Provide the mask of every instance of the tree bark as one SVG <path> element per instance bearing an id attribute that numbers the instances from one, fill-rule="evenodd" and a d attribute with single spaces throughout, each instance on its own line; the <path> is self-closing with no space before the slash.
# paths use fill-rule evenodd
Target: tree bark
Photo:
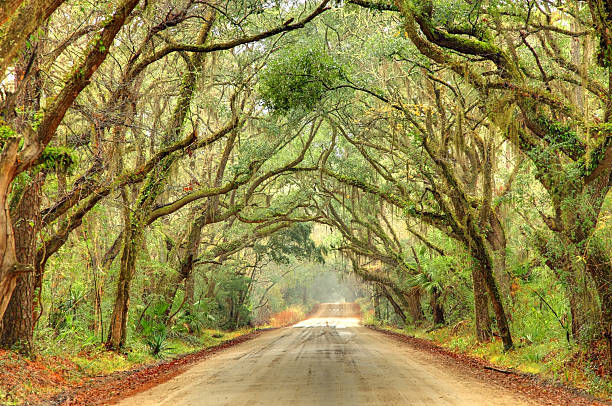
<path id="1" fill-rule="evenodd" d="M 564 285 L 565 293 L 569 303 L 571 318 L 571 332 L 573 339 L 579 342 L 582 340 L 582 332 L 585 326 L 597 322 L 599 309 L 596 298 L 589 288 L 586 278 L 590 277 L 585 273 L 584 265 L 574 259 L 578 257 L 574 245 L 570 242 L 562 242 L 554 239 L 559 235 L 552 238 L 548 234 L 536 233 L 535 238 L 535 244 L 538 251 L 545 259 L 546 265 L 552 270 L 559 281 Z M 566 248 L 561 252 L 556 248 L 563 245 Z M 550 249 L 551 244 L 554 248 Z"/>
<path id="2" fill-rule="evenodd" d="M 66 113 L 82 90 L 88 85 L 91 77 L 105 59 L 117 34 L 136 5 L 139 0 L 126 0 L 115 11 L 100 33 L 99 46 L 93 47 L 79 66 L 75 70 L 47 110 L 35 133 L 31 130 L 27 131 L 23 147 L 18 152 L 20 137 L 10 137 L 5 139 L 0 159 L 0 317 L 3 316 L 17 282 L 17 277 L 21 272 L 33 272 L 32 266 L 17 262 L 13 229 L 9 213 L 8 201 L 11 185 L 16 175 L 30 168 L 42 154 L 44 149 L 53 138 Z M 15 13 L 10 16 L 7 14 L 8 21 L 1 27 L 5 34 L 0 39 L 0 46 L 5 52 L 0 53 L 0 71 L 4 72 L 12 59 L 14 52 L 22 47 L 24 41 L 61 2 L 40 0 L 32 3 L 34 9 L 25 11 L 32 14 L 32 18 Z M 20 6 L 21 11 L 25 3 Z"/>
<path id="3" fill-rule="evenodd" d="M 18 276 L 14 290 L 2 319 L 2 330 L 0 334 L 0 347 L 16 349 L 25 354 L 30 354 L 32 350 L 34 315 L 34 280 L 35 276 L 33 272 L 27 272 Z M 36 256 L 36 240 L 40 227 L 40 213 L 41 191 L 44 175 L 39 173 L 20 197 L 12 216 L 13 227 L 15 234 L 17 262 L 28 264 L 33 264 Z"/>
<path id="4" fill-rule="evenodd" d="M 34 321 L 33 312 L 33 273 L 29 272 L 21 275 L 17 278 L 16 285 L 3 317 L 2 322 L 3 327 L 0 336 L 0 347 L 14 350 L 23 354 L 29 355 L 32 353 L 33 335 L 33 325 Z"/>
<path id="5" fill-rule="evenodd" d="M 205 298 L 210 299 L 214 299 L 215 295 L 216 287 L 216 282 L 211 276 L 209 279 L 208 277 L 207 289 L 206 291 Z"/>
<path id="6" fill-rule="evenodd" d="M 566 295 L 568 296 L 571 316 L 571 327 L 572 337 L 578 342 L 583 342 L 583 333 L 585 327 L 597 322 L 597 314 L 599 310 L 595 295 L 590 289 L 588 281 L 586 279 L 590 277 L 585 273 L 584 266 L 577 264 L 570 265 L 566 267 L 561 271 L 565 274 L 566 288 Z"/>
<path id="7" fill-rule="evenodd" d="M 408 312 L 413 323 L 415 323 L 426 320 L 423 312 L 421 304 L 421 290 L 418 288 L 412 288 L 408 293 L 404 295 L 406 300 Z"/>
<path id="8" fill-rule="evenodd" d="M 490 341 L 492 337 L 491 320 L 489 314 L 487 293 L 482 279 L 475 270 L 472 271 L 472 275 L 474 298 L 474 308 L 476 332 L 476 337 L 479 342 L 486 342 Z"/>
<path id="9" fill-rule="evenodd" d="M 15 138 L 8 138 L 4 144 L 4 148 L 0 153 L 0 318 L 4 314 L 16 285 L 20 271 L 33 271 L 20 264 L 17 260 L 15 249 L 15 239 L 8 200 L 12 182 L 16 172 L 16 162 L 19 143 L 19 139 Z"/>
<path id="10" fill-rule="evenodd" d="M 133 212 L 125 214 L 126 227 L 124 233 L 123 248 L 116 297 L 107 342 L 107 348 L 117 351 L 124 347 L 126 341 L 130 286 L 135 273 L 136 260 L 142 243 L 144 230 L 148 223 L 156 200 L 164 192 L 168 173 L 180 155 L 175 152 L 162 159 L 148 175 L 141 189 L 137 199 L 137 206 Z M 195 92 L 197 79 L 202 67 L 202 54 L 196 54 L 191 57 L 187 72 L 183 78 L 182 88 L 162 142 L 163 146 L 167 147 L 177 141 L 182 132 L 187 111 Z M 213 19 L 211 13 L 211 18 L 203 24 L 197 40 L 198 45 L 204 43 L 209 34 Z"/>
<path id="11" fill-rule="evenodd" d="M 514 347 L 510 332 L 509 326 L 503 305 L 500 295 L 495 282 L 492 269 L 483 268 L 481 277 L 483 277 L 485 286 L 495 314 L 497 326 L 499 332 L 503 343 L 504 350 L 508 351 Z"/>
<path id="12" fill-rule="evenodd" d="M 27 38 L 42 25 L 45 20 L 66 0 L 34 0 L 26 1 L 12 0 L 4 4 L 0 11 L 0 74 L 3 78 L 6 71 L 20 51 L 24 48 Z"/>
<path id="13" fill-rule="evenodd" d="M 612 372 L 612 282 L 612 275 L 609 255 L 599 246 L 591 247 L 591 252 L 586 261 L 586 265 L 587 271 L 591 274 L 594 279 L 600 301 L 601 307 L 600 331 L 607 344 L 607 367 L 609 372 Z"/>
<path id="14" fill-rule="evenodd" d="M 191 272 L 187 277 L 185 280 L 185 297 L 186 297 L 185 301 L 189 306 L 193 306 L 195 302 L 195 280 L 193 272 Z"/>
<path id="15" fill-rule="evenodd" d="M 440 297 L 440 293 L 437 288 L 433 288 L 433 289 L 430 295 L 430 305 L 432 309 L 433 321 L 434 325 L 444 325 L 445 323 L 444 311 L 442 306 L 439 301 Z"/>
<path id="16" fill-rule="evenodd" d="M 107 348 L 117 351 L 124 347 L 127 336 L 127 325 L 131 282 L 135 272 L 136 257 L 143 238 L 143 229 L 130 218 L 130 222 L 126 227 L 124 233 L 124 246 L 122 254 L 120 270 L 114 307 L 110 323 L 108 339 L 106 344 Z"/>
<path id="17" fill-rule="evenodd" d="M 381 320 L 382 316 L 381 314 L 380 303 L 380 289 L 376 283 L 374 287 L 372 294 L 373 305 L 374 309 L 374 316 L 376 320 Z"/>
<path id="18" fill-rule="evenodd" d="M 493 265 L 495 278 L 505 299 L 510 298 L 510 279 L 508 274 L 506 271 L 506 245 L 507 245 L 504 228 L 499 220 L 498 215 L 494 210 L 491 210 L 489 217 L 490 230 L 487 234 L 487 242 L 490 244 L 492 253 Z"/>

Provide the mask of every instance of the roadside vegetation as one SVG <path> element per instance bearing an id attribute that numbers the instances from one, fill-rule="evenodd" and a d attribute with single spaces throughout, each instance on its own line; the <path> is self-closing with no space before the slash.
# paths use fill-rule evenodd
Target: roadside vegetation
<path id="1" fill-rule="evenodd" d="M 158 351 L 154 351 L 147 340 L 137 340 L 127 354 L 120 354 L 107 351 L 103 345 L 84 345 L 79 335 L 57 339 L 40 340 L 40 346 L 36 357 L 23 356 L 17 352 L 4 350 L 0 350 L 0 405 L 19 405 L 26 401 L 31 404 L 48 399 L 85 384 L 91 380 L 101 379 L 106 376 L 123 371 L 129 371 L 163 362 L 221 344 L 254 331 L 252 328 L 243 328 L 231 332 L 216 330 L 204 330 L 197 336 L 180 337 L 172 334 L 162 341 Z"/>
<path id="2" fill-rule="evenodd" d="M 533 375 L 543 382 L 574 388 L 601 399 L 612 401 L 612 382 L 604 373 L 605 346 L 601 342 L 587 348 L 583 347 L 569 346 L 561 341 L 553 339 L 551 341 L 534 344 L 519 345 L 515 350 L 507 352 L 500 351 L 500 344 L 498 339 L 493 338 L 490 342 L 484 343 L 478 342 L 473 333 L 473 327 L 468 319 L 453 326 L 446 326 L 433 330 L 429 327 L 419 327 L 409 326 L 402 328 L 392 324 L 388 324 L 371 318 L 363 321 L 365 325 L 390 331 L 428 341 L 454 352 L 481 359 L 502 371 Z"/>

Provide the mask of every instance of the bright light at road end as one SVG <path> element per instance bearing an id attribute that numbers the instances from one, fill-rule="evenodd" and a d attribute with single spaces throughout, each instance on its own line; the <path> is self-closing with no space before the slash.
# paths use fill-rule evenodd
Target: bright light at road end
<path id="1" fill-rule="evenodd" d="M 292 326 L 294 328 L 319 327 L 341 328 L 354 327 L 359 326 L 360 318 L 346 317 L 337 318 L 333 317 L 315 317 L 308 319 L 304 320 Z"/>

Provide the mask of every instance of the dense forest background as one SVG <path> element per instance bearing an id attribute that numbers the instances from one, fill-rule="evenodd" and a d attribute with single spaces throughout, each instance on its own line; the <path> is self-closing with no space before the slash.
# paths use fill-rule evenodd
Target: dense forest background
<path id="1" fill-rule="evenodd" d="M 267 323 L 286 308 L 302 316 L 318 301 L 359 301 L 368 321 L 431 331 L 465 329 L 473 345 L 493 345 L 501 352 L 530 347 L 534 363 L 551 356 L 569 360 L 597 358 L 597 362 L 581 364 L 582 372 L 607 391 L 612 363 L 612 22 L 612 4 L 603 0 L 321 1 L 107 0 L 13 0 L 0 3 L 0 119 L 0 346 L 32 357 L 55 348 L 73 352 L 93 346 L 120 353 L 139 347 L 160 355 L 171 338 L 197 342 L 206 329 L 234 330 Z"/>

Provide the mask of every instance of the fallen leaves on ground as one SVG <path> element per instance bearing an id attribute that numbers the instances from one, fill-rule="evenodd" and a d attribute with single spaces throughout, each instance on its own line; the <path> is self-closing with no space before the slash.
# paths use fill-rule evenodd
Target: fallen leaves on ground
<path id="1" fill-rule="evenodd" d="M 181 355 L 171 360 L 160 361 L 153 364 L 141 365 L 125 371 L 117 371 L 102 375 L 92 376 L 77 363 L 65 357 L 40 355 L 32 359 L 20 355 L 12 351 L 0 350 L 0 405 L 94 405 L 105 404 L 113 400 L 120 399 L 163 382 L 182 372 L 188 366 L 224 349 L 255 337 L 259 332 L 253 331 L 192 353 Z M 83 358 L 103 357 L 108 353 L 78 354 Z"/>

